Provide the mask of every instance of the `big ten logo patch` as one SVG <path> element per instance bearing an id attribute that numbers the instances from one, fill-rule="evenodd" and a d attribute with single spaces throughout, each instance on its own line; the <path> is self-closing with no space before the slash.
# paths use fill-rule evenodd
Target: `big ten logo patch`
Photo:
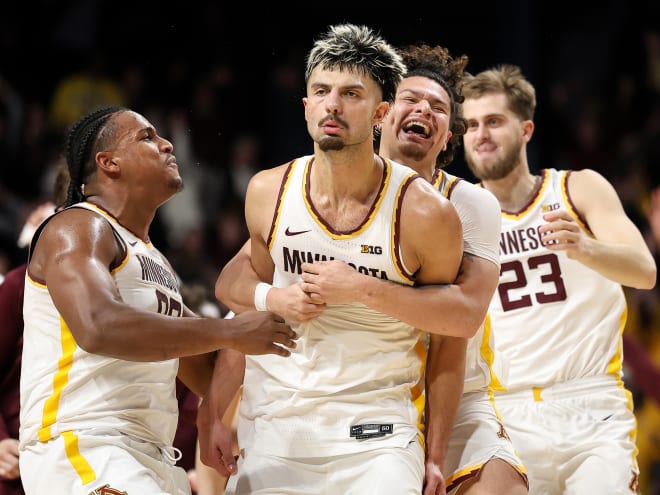
<path id="1" fill-rule="evenodd" d="M 545 213 L 552 211 L 557 210 L 560 208 L 560 204 L 558 202 L 556 203 L 549 204 L 543 205 L 541 206 L 542 212 Z"/>
<path id="2" fill-rule="evenodd" d="M 89 495 L 127 495 L 127 492 L 119 490 L 115 488 L 109 487 L 111 485 L 107 484 L 100 487 L 89 493 Z"/>
<path id="3" fill-rule="evenodd" d="M 383 250 L 381 246 L 375 246 L 362 244 L 361 247 L 361 253 L 364 254 L 370 254 L 381 255 L 383 251 Z"/>

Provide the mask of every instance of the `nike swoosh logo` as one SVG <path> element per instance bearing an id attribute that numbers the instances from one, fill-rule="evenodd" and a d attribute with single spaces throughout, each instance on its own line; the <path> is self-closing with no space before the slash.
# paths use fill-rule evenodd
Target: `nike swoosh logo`
<path id="1" fill-rule="evenodd" d="M 129 241 L 130 246 L 134 247 L 137 243 L 139 241 Z"/>
<path id="2" fill-rule="evenodd" d="M 306 233 L 311 231 L 311 229 L 309 230 L 295 231 L 291 231 L 289 227 L 287 227 L 285 231 L 285 235 L 288 236 L 294 236 Z"/>

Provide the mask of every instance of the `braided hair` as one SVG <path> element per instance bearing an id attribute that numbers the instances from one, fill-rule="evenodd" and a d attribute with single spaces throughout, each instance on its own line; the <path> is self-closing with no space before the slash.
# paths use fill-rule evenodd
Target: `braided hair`
<path id="1" fill-rule="evenodd" d="M 95 155 L 98 151 L 103 149 L 114 135 L 114 127 L 109 122 L 112 116 L 129 109 L 119 106 L 112 106 L 99 109 L 83 116 L 68 131 L 65 142 L 65 154 L 70 180 L 64 207 L 86 200 L 83 188 L 84 182 L 96 172 Z"/>

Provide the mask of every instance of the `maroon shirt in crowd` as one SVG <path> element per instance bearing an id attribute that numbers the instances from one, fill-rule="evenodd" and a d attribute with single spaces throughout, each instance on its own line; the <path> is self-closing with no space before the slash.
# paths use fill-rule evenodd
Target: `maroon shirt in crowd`
<path id="1" fill-rule="evenodd" d="M 19 428 L 20 386 L 20 375 L 23 339 L 23 316 L 24 280 L 26 268 L 25 264 L 8 272 L 0 286 L 0 441 L 9 438 L 18 439 Z M 8 480 L 0 476 L 0 495 L 25 495 L 20 480 Z"/>

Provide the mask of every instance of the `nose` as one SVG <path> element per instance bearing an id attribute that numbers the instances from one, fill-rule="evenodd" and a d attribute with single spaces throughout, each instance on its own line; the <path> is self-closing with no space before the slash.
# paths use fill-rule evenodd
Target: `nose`
<path id="1" fill-rule="evenodd" d="M 426 114 L 430 114 L 431 112 L 431 105 L 429 101 L 423 98 L 416 103 L 415 107 L 415 111 L 419 113 Z"/>
<path id="2" fill-rule="evenodd" d="M 475 135 L 477 139 L 482 140 L 487 138 L 489 134 L 488 133 L 488 129 L 486 125 L 482 123 L 477 123 L 475 128 L 474 131 L 474 135 Z"/>
<path id="3" fill-rule="evenodd" d="M 174 147 L 172 143 L 168 140 L 164 138 L 160 137 L 162 142 L 160 147 L 163 152 L 169 153 L 173 152 Z"/>
<path id="4" fill-rule="evenodd" d="M 335 114 L 339 113 L 341 108 L 340 99 L 340 94 L 335 90 L 331 90 L 327 95 L 325 99 L 327 109 L 331 113 Z"/>

